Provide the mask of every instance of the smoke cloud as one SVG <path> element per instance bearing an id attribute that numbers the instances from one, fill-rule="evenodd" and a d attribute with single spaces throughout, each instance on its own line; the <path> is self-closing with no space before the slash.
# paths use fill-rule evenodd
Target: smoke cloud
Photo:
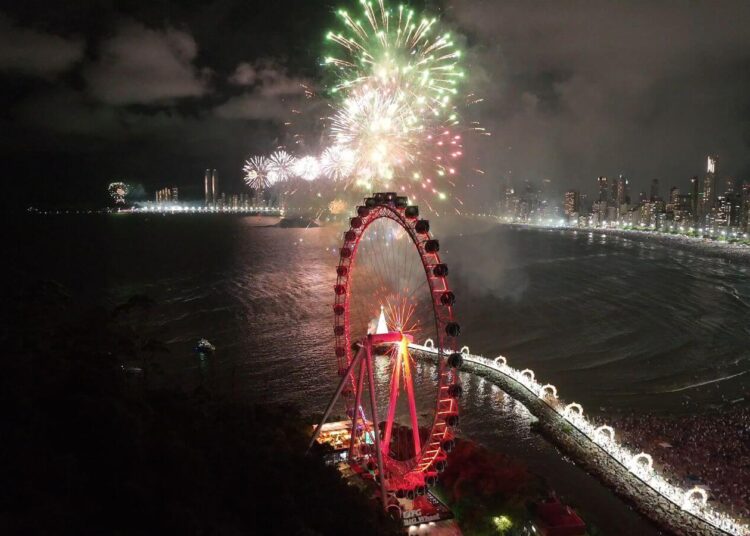
<path id="1" fill-rule="evenodd" d="M 93 95 L 104 102 L 115 105 L 141 103 L 150 103 L 180 98 L 201 96 L 208 92 L 208 81 L 210 74 L 209 69 L 199 69 L 193 64 L 199 48 L 191 34 L 171 28 L 160 30 L 150 29 L 139 23 L 130 22 L 121 25 L 115 36 L 102 44 L 98 61 L 87 69 L 86 77 Z"/>
<path id="2" fill-rule="evenodd" d="M 69 39 L 55 35 L 17 26 L 6 16 L 0 13 L 0 71 L 8 71 L 47 78 L 52 77 L 66 70 L 83 58 L 84 41 L 78 38 Z"/>
<path id="3" fill-rule="evenodd" d="M 706 154 L 718 152 L 724 174 L 750 178 L 750 101 L 750 34 L 747 30 L 750 8 L 747 2 L 587 2 L 454 0 L 447 9 L 455 24 L 468 35 L 469 84 L 486 100 L 473 111 L 493 135 L 467 147 L 495 182 L 551 179 L 559 191 L 572 187 L 593 190 L 595 176 L 624 173 L 632 179 L 636 189 L 644 189 L 650 180 L 658 177 L 663 184 L 687 187 L 689 176 L 702 173 Z"/>

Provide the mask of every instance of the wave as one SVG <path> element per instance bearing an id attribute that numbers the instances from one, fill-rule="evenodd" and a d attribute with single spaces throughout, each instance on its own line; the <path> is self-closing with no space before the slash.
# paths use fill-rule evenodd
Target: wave
<path id="1" fill-rule="evenodd" d="M 680 392 L 692 389 L 711 384 L 728 380 L 741 376 L 749 372 L 747 369 L 738 373 L 732 374 L 728 376 L 723 377 L 688 385 L 673 389 L 660 391 L 660 393 L 673 393 Z"/>

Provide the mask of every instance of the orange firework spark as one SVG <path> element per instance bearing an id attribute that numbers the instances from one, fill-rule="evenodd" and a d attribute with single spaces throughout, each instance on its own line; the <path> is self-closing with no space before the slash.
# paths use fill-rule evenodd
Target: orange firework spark
<path id="1" fill-rule="evenodd" d="M 414 333 L 419 329 L 420 325 L 419 320 L 414 315 L 416 307 L 407 297 L 391 295 L 386 300 L 385 310 L 387 323 L 390 329 L 404 333 Z M 405 295 L 409 294 L 408 289 L 405 289 Z"/>

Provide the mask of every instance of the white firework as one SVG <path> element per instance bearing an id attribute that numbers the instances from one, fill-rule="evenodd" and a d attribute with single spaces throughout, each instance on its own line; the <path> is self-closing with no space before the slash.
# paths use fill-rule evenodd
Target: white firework
<path id="1" fill-rule="evenodd" d="M 322 172 L 332 180 L 337 181 L 347 178 L 351 175 L 355 166 L 356 156 L 353 150 L 337 145 L 325 149 L 320 159 L 320 164 Z"/>
<path id="2" fill-rule="evenodd" d="M 108 190 L 109 194 L 115 202 L 117 204 L 124 204 L 125 198 L 129 192 L 129 188 L 128 185 L 122 182 L 114 182 L 109 185 Z"/>
<path id="3" fill-rule="evenodd" d="M 330 133 L 335 144 L 355 156 L 354 166 L 358 179 L 388 181 L 398 172 L 404 173 L 408 166 L 413 165 L 424 149 L 424 126 L 411 108 L 403 92 L 382 90 L 363 86 L 352 91 L 332 117 Z"/>
<path id="4" fill-rule="evenodd" d="M 269 161 L 266 157 L 260 156 L 256 156 L 247 160 L 242 168 L 245 173 L 244 180 L 249 187 L 255 190 L 261 190 L 269 185 L 268 175 L 269 173 Z"/>
<path id="5" fill-rule="evenodd" d="M 267 180 L 269 184 L 273 184 L 279 181 L 286 181 L 292 176 L 294 167 L 297 159 L 284 150 L 278 150 L 271 154 L 267 160 Z"/>
<path id="6" fill-rule="evenodd" d="M 306 156 L 296 160 L 293 169 L 293 174 L 307 181 L 313 181 L 319 177 L 321 171 L 320 164 L 316 158 L 312 156 Z"/>

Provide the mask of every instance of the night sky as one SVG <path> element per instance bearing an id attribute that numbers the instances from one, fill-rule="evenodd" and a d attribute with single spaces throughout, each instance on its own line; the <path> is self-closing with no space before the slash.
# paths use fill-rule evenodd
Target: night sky
<path id="1" fill-rule="evenodd" d="M 347 2 L 222 0 L 192 1 L 57 2 L 28 0 L 0 7 L 0 93 L 3 97 L 1 150 L 6 186 L 3 202 L 16 206 L 103 202 L 107 184 L 116 179 L 142 185 L 150 198 L 154 188 L 177 184 L 187 196 L 199 197 L 204 168 L 217 167 L 226 186 L 240 188 L 242 161 L 251 154 L 268 152 L 281 143 L 289 144 L 291 132 L 315 138 L 302 121 L 285 128 L 291 109 L 305 109 L 309 116 L 323 115 L 326 108 L 320 65 L 325 31 L 334 24 L 333 9 Z M 658 177 L 666 190 L 672 184 L 685 188 L 690 176 L 703 173 L 707 153 L 719 154 L 721 175 L 750 181 L 750 3 L 746 1 L 675 2 L 550 2 L 455 0 L 428 4 L 464 37 L 468 78 L 465 90 L 485 100 L 471 108 L 467 119 L 477 119 L 493 133 L 491 137 L 467 137 L 464 184 L 476 184 L 473 198 L 496 191 L 510 173 L 514 181 L 550 179 L 557 191 L 572 187 L 593 191 L 596 175 L 627 174 L 637 191 Z M 306 100 L 303 84 L 320 95 Z M 487 171 L 482 178 L 468 171 L 473 167 Z"/>

